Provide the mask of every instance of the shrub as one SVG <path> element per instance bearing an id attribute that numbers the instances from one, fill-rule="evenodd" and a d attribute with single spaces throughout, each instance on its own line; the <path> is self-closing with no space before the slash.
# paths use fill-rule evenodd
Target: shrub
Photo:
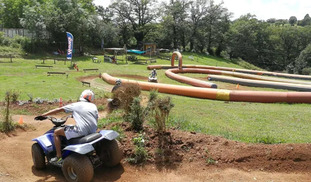
<path id="1" fill-rule="evenodd" d="M 302 70 L 302 74 L 305 75 L 310 75 L 311 73 L 311 67 L 306 67 L 308 68 L 303 68 Z"/>
<path id="2" fill-rule="evenodd" d="M 17 102 L 20 95 L 20 93 L 16 91 L 15 91 L 11 93 L 11 100 L 14 104 L 15 103 Z"/>
<path id="3" fill-rule="evenodd" d="M 220 56 L 221 57 L 228 60 L 230 59 L 230 55 L 226 52 L 228 51 L 221 51 Z"/>
<path id="4" fill-rule="evenodd" d="M 119 135 L 117 138 L 117 140 L 122 141 L 126 136 L 124 133 L 124 129 L 123 131 L 122 127 L 121 128 L 119 124 L 117 124 L 115 125 L 110 128 L 110 129 L 115 131 L 120 134 Z"/>
<path id="5" fill-rule="evenodd" d="M 166 131 L 166 122 L 168 119 L 169 114 L 174 105 L 172 102 L 170 97 L 161 98 L 157 98 L 157 96 L 156 92 L 151 91 L 150 93 L 148 105 L 145 112 L 145 115 L 148 115 L 155 118 L 153 120 L 151 117 L 151 122 L 153 121 L 156 128 L 159 133 L 162 133 Z"/>
<path id="6" fill-rule="evenodd" d="M 7 132 L 11 131 L 15 129 L 15 126 L 13 122 L 12 123 L 12 118 L 10 114 L 10 104 L 12 97 L 12 93 L 10 92 L 6 92 L 5 99 L 5 107 L 4 111 L 3 118 L 2 122 L 0 124 L 0 128 L 1 132 Z"/>
<path id="7" fill-rule="evenodd" d="M 125 110 L 126 115 L 129 113 L 131 105 L 134 99 L 134 98 L 139 96 L 141 92 L 139 85 L 135 84 L 124 84 L 115 91 L 113 95 L 113 99 L 119 100 L 120 101 L 119 104 L 120 104 L 119 107 Z"/>
<path id="8" fill-rule="evenodd" d="M 144 162 L 149 158 L 148 153 L 146 149 L 145 148 L 145 141 L 144 134 L 139 134 L 139 136 L 134 138 L 133 137 L 134 146 L 135 144 L 134 154 L 126 160 L 130 163 L 136 164 Z"/>
<path id="9" fill-rule="evenodd" d="M 133 101 L 131 106 L 130 109 L 129 113 L 126 115 L 125 116 L 125 121 L 127 121 L 131 123 L 131 128 L 137 131 L 139 131 L 143 129 L 144 116 L 143 112 L 144 110 L 142 106 L 140 104 L 140 100 L 137 96 Z"/>

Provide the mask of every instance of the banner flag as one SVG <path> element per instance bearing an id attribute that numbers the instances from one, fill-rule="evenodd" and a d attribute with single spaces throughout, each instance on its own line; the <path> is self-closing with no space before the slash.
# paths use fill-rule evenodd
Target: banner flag
<path id="1" fill-rule="evenodd" d="M 68 32 L 66 32 L 68 41 L 68 46 L 67 55 L 67 59 L 71 60 L 72 59 L 73 49 L 73 39 L 74 39 L 72 34 Z"/>

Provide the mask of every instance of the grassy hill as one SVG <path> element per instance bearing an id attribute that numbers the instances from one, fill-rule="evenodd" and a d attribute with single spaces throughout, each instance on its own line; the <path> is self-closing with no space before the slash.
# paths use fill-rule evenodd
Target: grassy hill
<path id="1" fill-rule="evenodd" d="M 164 94 L 159 95 L 172 97 L 175 106 L 172 110 L 169 125 L 179 129 L 204 133 L 222 136 L 230 139 L 248 142 L 277 143 L 308 143 L 311 139 L 309 132 L 311 129 L 310 121 L 311 115 L 309 104 L 272 104 L 237 102 L 228 102 L 194 98 Z M 85 76 L 94 75 L 105 72 L 115 76 L 130 79 L 126 75 L 131 75 L 140 76 L 140 78 L 147 78 L 150 72 L 145 65 L 121 62 L 119 65 L 103 62 L 103 56 L 99 54 L 98 59 L 102 61 L 101 63 L 93 63 L 91 57 L 74 57 L 74 62 L 78 65 L 80 72 L 70 68 L 70 63 L 65 64 L 61 61 L 54 63 L 53 59 L 48 59 L 42 64 L 42 59 L 37 56 L 29 56 L 22 58 L 17 58 L 13 59 L 13 63 L 0 63 L 0 100 L 4 100 L 4 95 L 6 91 L 12 90 L 19 93 L 21 100 L 28 100 L 30 95 L 34 98 L 40 98 L 52 100 L 61 98 L 64 100 L 76 100 L 81 92 L 88 87 L 82 85 L 78 78 Z M 183 64 L 220 66 L 227 67 L 260 69 L 243 62 L 234 62 L 201 54 L 187 53 L 183 53 Z M 164 70 L 158 70 L 158 79 L 163 83 L 185 85 L 165 77 Z M 152 64 L 170 65 L 170 61 L 162 59 L 157 59 L 157 62 Z M 56 75 L 46 76 L 49 71 L 65 72 L 68 76 L 64 75 Z M 108 92 L 101 89 L 94 89 L 97 96 L 106 94 Z M 88 68 L 98 68 L 100 72 L 83 72 L 82 70 Z M 217 83 L 222 88 L 236 88 L 231 84 Z M 35 65 L 48 65 L 53 66 L 52 68 L 35 68 Z M 262 90 L 268 90 L 265 88 L 261 88 L 243 87 L 243 89 Z M 108 85 L 98 77 L 95 81 L 100 84 Z M 190 74 L 187 76 L 200 77 L 206 77 L 206 75 L 196 75 Z M 0 58 L 0 62 L 7 62 L 8 60 L 4 58 Z M 118 56 L 118 59 L 123 59 L 123 56 Z M 143 95 L 148 95 L 148 92 L 143 92 Z"/>

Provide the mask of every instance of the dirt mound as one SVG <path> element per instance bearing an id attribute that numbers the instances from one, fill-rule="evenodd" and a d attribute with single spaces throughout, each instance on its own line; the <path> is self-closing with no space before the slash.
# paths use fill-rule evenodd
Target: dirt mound
<path id="1" fill-rule="evenodd" d="M 228 140 L 224 138 L 191 132 L 185 132 L 175 129 L 171 129 L 166 132 L 164 138 L 159 136 L 159 134 L 149 127 L 145 127 L 144 131 L 146 142 L 146 149 L 149 155 L 148 163 L 155 164 L 159 168 L 176 168 L 176 167 L 186 163 L 191 163 L 200 166 L 224 168 L 235 168 L 240 170 L 251 171 L 286 172 L 309 172 L 311 165 L 311 144 L 275 144 L 271 145 L 263 144 L 249 144 Z M 125 132 L 125 137 L 121 143 L 124 147 L 124 152 L 125 156 L 129 157 L 133 155 L 134 145 L 132 139 L 140 134 L 131 131 L 128 123 L 122 123 L 121 125 Z"/>
<path id="2" fill-rule="evenodd" d="M 149 126 L 145 126 L 143 133 L 145 140 L 145 147 L 149 156 L 146 162 L 136 165 L 132 165 L 127 162 L 128 158 L 133 156 L 135 147 L 133 142 L 133 138 L 141 135 L 131 130 L 129 123 L 118 123 L 124 131 L 124 136 L 121 142 L 124 154 L 124 158 L 119 166 L 112 168 L 107 168 L 101 167 L 95 170 L 94 181 L 195 181 L 251 181 L 255 180 L 262 181 L 309 181 L 311 177 L 310 169 L 311 165 L 311 144 L 276 144 L 272 145 L 262 144 L 249 144 L 230 140 L 220 137 L 207 135 L 199 133 L 181 131 L 173 128 L 167 130 L 163 137 L 156 132 Z M 32 120 L 36 115 L 27 116 L 23 115 L 24 123 L 32 125 L 34 127 L 27 130 L 20 130 L 7 134 L 0 133 L 1 148 L 0 149 L 0 181 L 65 181 L 60 169 L 49 165 L 44 171 L 38 171 L 34 169 L 30 150 L 33 143 L 32 139 L 41 135 L 53 126 L 50 122 Z M 38 108 L 54 108 L 59 105 L 57 103 L 50 105 L 46 104 L 42 104 L 38 106 L 33 105 L 13 106 L 17 109 L 23 109 L 29 113 L 34 113 L 38 114 Z M 15 115 L 12 119 L 17 122 L 21 115 Z M 105 99 L 96 102 L 106 103 Z M 116 123 L 106 127 L 107 129 L 117 124 Z M 69 125 L 75 122 L 70 120 Z"/>

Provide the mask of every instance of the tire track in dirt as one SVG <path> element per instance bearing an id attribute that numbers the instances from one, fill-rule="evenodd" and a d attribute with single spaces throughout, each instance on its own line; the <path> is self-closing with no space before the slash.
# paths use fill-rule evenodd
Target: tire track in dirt
<path id="1" fill-rule="evenodd" d="M 168 167 L 160 170 L 153 164 L 149 164 L 144 166 L 134 166 L 130 165 L 123 160 L 121 164 L 113 168 L 107 168 L 101 167 L 95 170 L 93 182 L 110 181 L 129 181 L 142 182 L 146 181 L 155 182 L 161 181 L 174 182 L 178 181 L 185 182 L 192 181 L 196 182 L 203 181 L 278 181 L 296 181 L 305 182 L 310 181 L 311 177 L 310 173 L 304 172 L 271 172 L 252 170 L 247 171 L 233 168 L 223 168 L 215 166 L 202 165 L 202 163 L 190 162 L 184 162 L 174 169 Z M 36 130 L 29 130 L 25 131 L 19 130 L 9 135 L 5 135 L 0 140 L 1 144 L 0 153 L 0 181 L 11 182 L 15 182 L 23 181 L 28 182 L 39 181 L 64 181 L 64 178 L 60 169 L 56 167 L 48 165 L 45 170 L 39 171 L 33 168 L 31 153 L 31 146 L 33 143 L 32 139 L 41 135 L 53 126 L 49 121 L 35 121 L 32 119 L 36 116 L 26 116 L 22 115 L 23 119 L 25 123 L 33 125 Z M 20 115 L 12 117 L 14 121 L 18 121 Z M 69 120 L 68 123 L 74 123 L 74 120 Z"/>

